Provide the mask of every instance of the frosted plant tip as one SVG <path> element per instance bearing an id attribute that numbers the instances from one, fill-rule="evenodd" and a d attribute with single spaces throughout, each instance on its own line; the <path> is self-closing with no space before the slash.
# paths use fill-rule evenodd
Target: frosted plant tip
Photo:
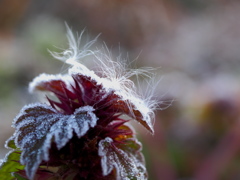
<path id="1" fill-rule="evenodd" d="M 83 31 L 76 40 L 68 25 L 67 27 L 67 36 L 69 44 L 69 48 L 61 53 L 51 52 L 52 56 L 66 63 L 71 66 L 66 74 L 51 75 L 43 73 L 36 77 L 29 85 L 29 91 L 40 91 L 47 94 L 46 103 L 35 103 L 24 106 L 14 120 L 12 125 L 15 129 L 14 133 L 9 139 L 5 145 L 11 150 L 0 164 L 0 179 L 15 179 L 15 178 L 32 180 L 37 179 L 87 179 L 118 180 L 122 179 L 127 180 L 133 179 L 138 180 L 147 180 L 147 172 L 143 155 L 141 154 L 142 147 L 141 143 L 136 139 L 135 132 L 131 126 L 127 123 L 131 119 L 136 121 L 153 134 L 154 111 L 157 105 L 156 101 L 152 100 L 153 94 L 152 90 L 145 93 L 137 90 L 140 83 L 140 76 L 151 80 L 151 73 L 146 69 L 131 70 L 126 68 L 126 64 L 119 57 L 115 62 L 109 54 L 102 52 L 90 50 L 90 47 L 95 43 L 97 38 L 81 46 L 81 42 Z M 99 69 L 97 72 L 90 69 L 85 66 L 82 61 L 87 55 L 92 55 L 92 59 Z M 137 85 L 130 78 L 136 77 Z M 148 82 L 149 88 L 146 89 L 153 89 Z"/>

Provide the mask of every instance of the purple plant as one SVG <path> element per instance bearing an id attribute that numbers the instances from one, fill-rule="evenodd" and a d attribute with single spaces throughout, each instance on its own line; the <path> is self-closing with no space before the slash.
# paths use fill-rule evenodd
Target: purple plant
<path id="1" fill-rule="evenodd" d="M 31 82 L 29 87 L 30 91 L 42 91 L 51 92 L 47 99 L 49 103 L 41 103 L 31 104 L 24 107 L 14 121 L 13 126 L 16 130 L 12 137 L 6 142 L 6 147 L 11 149 L 10 153 L 2 160 L 0 174 L 0 179 L 30 179 L 38 180 L 42 179 L 51 180 L 56 179 L 67 180 L 74 179 L 123 180 L 142 180 L 147 179 L 147 172 L 145 167 L 144 158 L 141 152 L 141 143 L 136 139 L 134 130 L 128 123 L 129 120 L 134 119 L 144 126 L 147 130 L 153 133 L 152 122 L 154 118 L 153 110 L 156 108 L 156 102 L 151 97 L 143 98 L 136 93 L 136 86 L 128 77 L 142 75 L 149 75 L 145 69 L 125 71 L 124 66 L 119 63 L 112 61 L 110 57 L 98 51 L 90 51 L 89 49 L 96 40 L 87 43 L 81 50 L 80 45 L 81 36 L 76 40 L 72 32 L 68 29 L 69 48 L 61 53 L 51 53 L 55 58 L 63 61 L 71 65 L 67 74 L 63 75 L 52 75 L 42 74 L 37 77 Z M 102 71 L 93 71 L 77 61 L 90 54 Z"/>

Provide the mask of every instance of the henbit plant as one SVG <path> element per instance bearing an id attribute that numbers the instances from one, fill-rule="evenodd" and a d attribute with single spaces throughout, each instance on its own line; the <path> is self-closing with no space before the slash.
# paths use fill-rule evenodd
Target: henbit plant
<path id="1" fill-rule="evenodd" d="M 53 97 L 47 97 L 48 103 L 39 103 L 26 105 L 15 119 L 13 125 L 15 132 L 6 143 L 6 148 L 12 149 L 1 162 L 0 175 L 0 179 L 8 180 L 17 179 L 22 180 L 26 179 L 35 180 L 69 180 L 86 179 L 111 180 L 115 179 L 120 180 L 142 180 L 147 179 L 147 172 L 145 166 L 144 158 L 141 152 L 141 143 L 136 139 L 134 130 L 128 123 L 129 119 L 134 119 L 144 126 L 149 132 L 153 133 L 154 110 L 157 104 L 155 100 L 151 100 L 151 95 L 145 98 L 136 93 L 136 85 L 128 78 L 132 76 L 144 75 L 149 76 L 148 70 L 134 70 L 126 71 L 121 63 L 115 62 L 107 55 L 98 51 L 88 50 L 96 40 L 89 42 L 82 48 L 80 48 L 80 42 L 82 33 L 76 41 L 71 30 L 68 27 L 68 32 L 69 48 L 61 53 L 51 53 L 55 58 L 63 61 L 71 65 L 67 74 L 61 75 L 53 75 L 41 74 L 32 81 L 29 86 L 29 91 L 48 91 Z M 102 70 L 94 72 L 78 61 L 89 54 Z"/>

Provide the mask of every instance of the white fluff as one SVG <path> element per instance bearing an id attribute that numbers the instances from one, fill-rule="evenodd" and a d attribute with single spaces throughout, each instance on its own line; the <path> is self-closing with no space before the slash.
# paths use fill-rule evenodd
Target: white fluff
<path id="1" fill-rule="evenodd" d="M 85 57 L 93 54 L 94 52 L 89 49 L 97 40 L 98 37 L 97 37 L 91 41 L 87 42 L 82 48 L 81 45 L 81 40 L 84 32 L 83 30 L 77 39 L 75 38 L 73 33 L 70 28 L 66 24 L 67 30 L 67 36 L 69 44 L 69 48 L 60 53 L 54 52 L 49 51 L 53 57 L 66 63 L 74 66 L 76 64 L 81 66 L 81 64 L 77 62 L 79 60 Z"/>
<path id="2" fill-rule="evenodd" d="M 133 81 L 129 79 L 134 76 L 138 79 L 139 76 L 143 76 L 151 80 L 152 76 L 150 69 L 134 69 L 126 70 L 126 63 L 122 63 L 119 57 L 118 61 L 113 61 L 109 50 L 105 47 L 104 51 L 97 50 L 93 51 L 88 49 L 96 42 L 97 38 L 89 42 L 81 48 L 80 48 L 83 31 L 77 39 L 74 36 L 72 32 L 67 25 L 67 35 L 69 44 L 69 48 L 61 53 L 51 52 L 52 56 L 57 59 L 63 61 L 72 66 L 69 70 L 68 75 L 70 76 L 74 74 L 81 74 L 90 77 L 98 83 L 103 85 L 103 86 L 107 92 L 114 92 L 129 104 L 130 113 L 134 110 L 138 110 L 142 115 L 143 119 L 149 126 L 152 132 L 153 132 L 154 111 L 157 107 L 157 102 L 152 99 L 153 95 L 153 87 L 151 87 L 149 92 L 140 95 L 137 91 L 136 86 Z M 91 55 L 93 61 L 97 64 L 101 71 L 97 72 L 101 75 L 101 77 L 81 63 L 82 58 Z M 35 78 L 31 84 L 29 89 L 32 91 L 36 85 L 46 78 L 49 80 L 55 76 L 40 75 L 40 77 Z M 67 75 L 62 76 L 57 74 L 55 77 L 56 79 L 61 78 L 65 81 L 67 79 Z"/>

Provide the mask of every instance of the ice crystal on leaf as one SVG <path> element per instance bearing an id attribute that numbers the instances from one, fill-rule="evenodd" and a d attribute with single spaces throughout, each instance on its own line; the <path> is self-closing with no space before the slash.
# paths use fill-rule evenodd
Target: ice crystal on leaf
<path id="1" fill-rule="evenodd" d="M 127 123 L 129 120 L 134 119 L 144 126 L 149 132 L 153 133 L 153 125 L 155 102 L 148 97 L 143 99 L 136 92 L 135 84 L 129 78 L 134 75 L 142 74 L 149 77 L 149 75 L 145 69 L 125 71 L 120 63 L 112 61 L 111 58 L 96 51 L 88 50 L 97 39 L 87 43 L 81 50 L 80 45 L 81 36 L 76 41 L 73 34 L 68 27 L 69 48 L 61 53 L 51 53 L 55 58 L 63 61 L 71 65 L 67 74 L 61 75 L 54 75 L 42 74 L 37 77 L 30 83 L 29 88 L 30 92 L 37 91 L 49 92 L 56 98 L 47 97 L 49 104 L 38 103 L 25 106 L 13 122 L 13 126 L 16 130 L 12 137 L 8 141 L 6 146 L 12 150 L 9 155 L 5 158 L 0 167 L 0 173 L 6 179 L 22 179 L 41 180 L 60 179 L 64 180 L 71 179 L 75 180 L 79 179 L 120 180 L 142 180 L 147 179 L 147 174 L 144 159 L 141 153 L 141 143 L 137 141 L 134 130 Z M 88 55 L 92 55 L 93 60 L 99 65 L 102 72 L 95 72 L 82 64 L 79 60 Z M 8 168 L 13 160 L 15 168 Z M 13 172 L 11 177 L 10 172 Z"/>
<path id="2" fill-rule="evenodd" d="M 28 177 L 33 178 L 34 175 L 38 167 L 42 160 L 47 161 L 49 160 L 49 155 L 48 151 L 52 142 L 55 142 L 58 149 L 61 149 L 72 138 L 74 133 L 75 133 L 78 138 L 81 138 L 88 131 L 90 127 L 94 127 L 96 125 L 97 119 L 96 115 L 91 111 L 95 110 L 92 107 L 88 106 L 81 107 L 75 110 L 75 112 L 71 115 L 64 115 L 59 113 L 53 108 L 43 104 L 32 104 L 34 105 L 29 105 L 23 108 L 21 112 L 17 117 L 14 123 L 14 127 L 16 128 L 16 132 L 13 136 L 16 146 L 22 150 L 22 153 L 20 161 L 23 165 L 26 165 L 26 172 Z"/>
<path id="3" fill-rule="evenodd" d="M 139 143 L 136 139 L 128 139 L 124 141 L 125 145 L 124 145 L 121 150 L 121 147 L 119 148 L 115 145 L 113 140 L 111 138 L 107 137 L 99 142 L 99 156 L 103 157 L 102 158 L 101 161 L 103 172 L 104 175 L 108 175 L 113 169 L 115 169 L 117 174 L 116 179 L 119 180 L 129 180 L 146 179 L 147 175 L 146 174 L 146 170 L 144 166 L 142 154 L 138 151 L 141 149 L 141 145 Z"/>

